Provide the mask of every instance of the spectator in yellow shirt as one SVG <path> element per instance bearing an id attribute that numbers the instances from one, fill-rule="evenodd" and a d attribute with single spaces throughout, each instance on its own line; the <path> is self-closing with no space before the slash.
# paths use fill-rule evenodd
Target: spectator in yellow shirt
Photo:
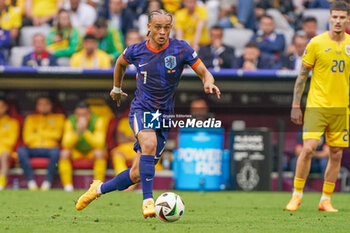
<path id="1" fill-rule="evenodd" d="M 173 14 L 174 13 L 181 7 L 181 4 L 182 0 L 162 0 L 163 6 L 164 4 L 164 9 L 169 12 Z"/>
<path id="2" fill-rule="evenodd" d="M 83 45 L 84 49 L 74 54 L 73 55 L 70 62 L 72 68 L 73 67 L 78 67 L 88 69 L 107 69 L 111 68 L 111 60 L 109 55 L 105 52 L 99 49 L 97 49 L 98 43 L 96 36 L 93 34 L 87 34 L 86 36 L 85 34 Z"/>
<path id="3" fill-rule="evenodd" d="M 191 46 L 193 48 L 198 51 L 200 45 L 205 45 L 209 44 L 210 40 L 207 26 L 206 26 L 208 14 L 207 9 L 203 6 L 198 6 L 196 0 L 184 0 L 183 3 L 185 8 L 178 10 L 175 14 L 175 26 L 176 38 L 180 40 L 184 40 L 188 42 Z"/>
<path id="4" fill-rule="evenodd" d="M 39 26 L 47 23 L 52 24 L 52 22 L 54 18 L 57 14 L 59 9 L 61 9 L 63 5 L 63 0 L 25 0 L 25 16 L 26 18 L 23 23 L 24 25 L 28 25 Z"/>
<path id="5" fill-rule="evenodd" d="M 103 181 L 105 177 L 106 166 L 107 164 L 106 157 L 107 157 L 105 148 L 106 130 L 103 119 L 92 113 L 91 112 L 87 103 L 85 102 L 79 102 L 75 109 L 75 113 L 66 120 L 64 128 L 64 133 L 62 141 L 62 146 L 63 148 L 60 155 L 59 166 L 59 171 L 62 183 L 65 191 L 73 191 L 72 170 L 71 160 L 82 159 L 89 159 L 94 160 L 94 179 Z"/>
<path id="6" fill-rule="evenodd" d="M 14 42 L 18 37 L 19 33 L 19 29 L 22 25 L 22 17 L 20 9 L 17 7 L 12 6 L 6 4 L 6 0 L 0 0 L 0 25 L 2 29 L 11 31 L 10 32 L 11 38 Z"/>
<path id="7" fill-rule="evenodd" d="M 19 124 L 17 120 L 11 117 L 7 114 L 8 106 L 4 99 L 0 99 L 0 191 L 6 187 L 7 181 L 7 175 L 9 167 L 10 156 L 18 139 L 19 133 Z"/>
<path id="8" fill-rule="evenodd" d="M 46 157 L 50 159 L 47 169 L 48 169 L 45 180 L 40 187 L 43 191 L 50 189 L 56 170 L 60 150 L 59 145 L 62 135 L 65 116 L 62 114 L 58 114 L 52 113 L 52 108 L 53 106 L 51 100 L 47 97 L 41 97 L 37 99 L 36 106 L 36 113 L 28 115 L 25 120 L 23 127 L 23 139 L 26 146 L 20 147 L 18 150 L 18 154 L 21 166 L 24 171 L 24 174 L 27 181 L 28 188 L 31 190 L 37 190 L 37 185 L 34 178 L 30 161 L 30 157 Z"/>
<path id="9" fill-rule="evenodd" d="M 137 154 L 134 150 L 134 146 L 136 139 L 134 134 L 130 126 L 128 117 L 124 117 L 120 119 L 117 126 L 116 135 L 117 146 L 112 149 L 110 153 L 111 153 L 114 169 L 116 175 L 125 170 L 132 165 Z M 155 167 L 156 171 L 163 169 L 161 163 L 157 163 Z M 131 191 L 136 187 L 132 186 Z"/>
<path id="10" fill-rule="evenodd" d="M 116 137 L 118 144 L 119 145 L 112 149 L 111 154 L 113 161 L 114 168 L 116 175 L 125 170 L 128 168 L 127 163 L 132 164 L 133 161 L 137 154 L 134 150 L 134 144 L 136 140 L 132 130 L 129 125 L 129 119 L 128 117 L 124 117 L 119 121 L 116 132 Z"/>
<path id="11" fill-rule="evenodd" d="M 17 1 L 11 0 L 6 0 L 6 4 L 9 5 L 16 7 L 19 9 L 21 16 L 21 18 L 23 14 L 24 16 L 25 10 L 25 1 L 27 0 L 15 0 Z"/>

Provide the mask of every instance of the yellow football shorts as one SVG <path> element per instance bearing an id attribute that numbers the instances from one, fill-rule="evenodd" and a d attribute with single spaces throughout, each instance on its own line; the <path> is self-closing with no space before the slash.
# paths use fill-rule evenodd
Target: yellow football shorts
<path id="1" fill-rule="evenodd" d="M 6 153 L 11 153 L 11 149 L 10 151 L 9 149 L 4 147 L 0 147 L 0 157 L 1 155 L 1 154 Z"/>
<path id="2" fill-rule="evenodd" d="M 135 152 L 133 148 L 134 148 L 134 142 L 130 142 L 126 143 L 123 143 L 112 149 L 111 154 L 113 155 L 118 152 L 120 152 L 124 154 L 126 160 L 132 160 L 136 157 L 137 153 Z"/>
<path id="3" fill-rule="evenodd" d="M 89 151 L 88 153 L 84 154 L 78 150 L 74 149 L 71 150 L 72 156 L 72 160 L 81 159 L 91 159 L 91 161 L 94 157 L 94 150 Z"/>
<path id="4" fill-rule="evenodd" d="M 1 147 L 3 146 L 0 146 L 0 158 L 3 153 L 8 153 L 11 155 L 9 156 L 15 159 L 17 158 L 17 152 L 12 150 L 12 148 L 9 148 L 5 146 Z"/>
<path id="5" fill-rule="evenodd" d="M 348 147 L 349 133 L 349 116 L 348 111 L 344 108 L 343 110 L 337 109 L 330 109 L 326 110 L 319 108 L 307 108 L 305 111 L 303 129 L 303 140 L 308 139 L 320 139 L 323 133 L 325 132 L 326 138 L 326 142 L 329 146 L 334 147 Z"/>

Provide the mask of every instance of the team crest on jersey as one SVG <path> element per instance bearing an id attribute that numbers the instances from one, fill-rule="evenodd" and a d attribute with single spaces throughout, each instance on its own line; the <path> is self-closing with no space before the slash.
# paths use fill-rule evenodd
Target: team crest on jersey
<path id="1" fill-rule="evenodd" d="M 176 63 L 176 57 L 174 56 L 170 56 L 172 55 L 168 56 L 164 58 L 165 66 L 167 69 L 171 70 L 175 68 L 177 64 Z"/>
<path id="2" fill-rule="evenodd" d="M 350 45 L 345 45 L 345 51 L 347 55 L 350 55 Z"/>

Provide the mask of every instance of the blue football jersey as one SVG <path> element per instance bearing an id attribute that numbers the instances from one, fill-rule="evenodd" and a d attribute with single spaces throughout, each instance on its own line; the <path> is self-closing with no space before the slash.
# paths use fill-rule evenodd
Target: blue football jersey
<path id="1" fill-rule="evenodd" d="M 156 50 L 150 47 L 148 41 L 146 41 L 127 47 L 121 56 L 127 64 L 134 64 L 137 69 L 136 79 L 137 81 L 137 88 L 135 93 L 135 97 L 132 102 L 130 112 L 133 113 L 142 111 L 143 112 L 147 111 L 154 112 L 158 110 L 164 114 L 173 114 L 175 94 L 185 65 L 190 65 L 193 69 L 198 66 L 201 62 L 196 53 L 186 42 L 170 38 L 166 45 L 160 50 Z"/>

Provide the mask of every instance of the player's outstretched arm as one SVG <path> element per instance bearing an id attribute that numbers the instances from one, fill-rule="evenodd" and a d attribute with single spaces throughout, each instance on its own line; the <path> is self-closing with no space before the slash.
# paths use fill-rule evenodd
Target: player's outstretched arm
<path id="1" fill-rule="evenodd" d="M 301 125 L 302 123 L 302 112 L 300 106 L 301 99 L 304 91 L 305 85 L 309 75 L 311 68 L 307 67 L 304 65 L 302 65 L 300 72 L 296 80 L 294 88 L 293 96 L 293 100 L 291 114 L 291 121 L 296 124 Z"/>
<path id="2" fill-rule="evenodd" d="M 216 94 L 218 99 L 220 99 L 221 92 L 220 91 L 218 87 L 214 84 L 215 80 L 211 73 L 207 70 L 206 66 L 201 62 L 200 63 L 194 70 L 196 73 L 201 79 L 203 83 L 205 93 L 209 94 Z"/>
<path id="3" fill-rule="evenodd" d="M 128 64 L 123 60 L 122 55 L 120 55 L 116 62 L 115 68 L 114 71 L 114 86 L 110 93 L 111 98 L 115 101 L 117 102 L 117 105 L 119 108 L 120 104 L 121 96 L 126 96 L 128 95 L 121 90 L 121 89 L 123 77 L 124 77 L 126 68 Z"/>

